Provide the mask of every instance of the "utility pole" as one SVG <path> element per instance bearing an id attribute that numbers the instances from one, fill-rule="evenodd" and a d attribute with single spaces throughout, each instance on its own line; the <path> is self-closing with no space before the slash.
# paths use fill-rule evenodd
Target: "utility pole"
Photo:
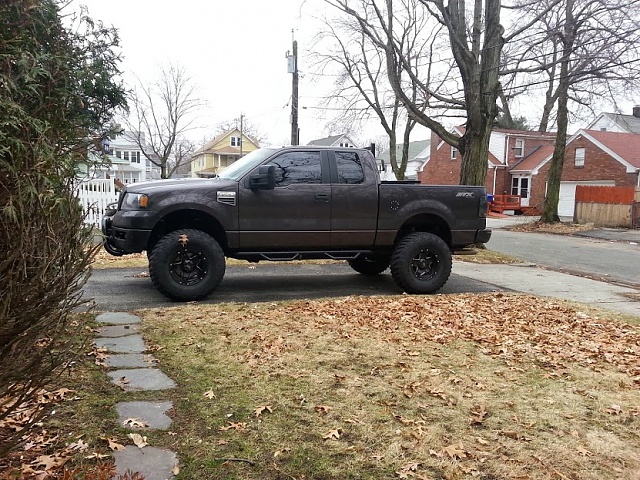
<path id="1" fill-rule="evenodd" d="M 239 158 L 242 158 L 243 154 L 243 118 L 244 116 L 241 112 L 240 119 L 240 153 Z"/>
<path id="2" fill-rule="evenodd" d="M 292 47 L 292 56 L 287 51 L 288 67 L 288 71 L 293 74 L 292 79 L 291 126 L 291 145 L 299 145 L 298 107 L 298 73 L 297 50 L 297 42 L 294 37 Z M 292 39 L 293 37 L 293 29 L 292 31 Z"/>

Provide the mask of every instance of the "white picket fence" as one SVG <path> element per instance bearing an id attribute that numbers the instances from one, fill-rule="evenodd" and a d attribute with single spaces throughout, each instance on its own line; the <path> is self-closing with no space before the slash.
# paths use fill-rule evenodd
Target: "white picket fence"
<path id="1" fill-rule="evenodd" d="M 77 195 L 85 214 L 85 223 L 100 227 L 103 216 L 107 205 L 118 200 L 118 194 L 115 189 L 114 179 L 93 179 L 80 182 L 77 188 Z"/>

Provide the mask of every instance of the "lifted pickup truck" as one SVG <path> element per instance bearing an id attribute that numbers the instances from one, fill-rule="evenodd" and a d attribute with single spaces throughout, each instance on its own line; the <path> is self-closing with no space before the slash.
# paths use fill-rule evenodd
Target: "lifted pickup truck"
<path id="1" fill-rule="evenodd" d="M 433 293 L 444 285 L 451 272 L 453 251 L 488 241 L 492 232 L 486 228 L 487 197 L 483 186 L 430 186 L 412 182 L 380 182 L 376 161 L 367 149 L 301 147 L 261 148 L 241 158 L 212 179 L 164 180 L 127 185 L 116 204 L 105 216 L 102 225 L 105 250 L 116 256 L 147 251 L 150 276 L 157 289 L 173 301 L 203 300 L 218 287 L 225 273 L 225 257 L 247 260 L 251 262 L 308 259 L 327 259 L 346 260 L 354 270 L 365 275 L 377 275 L 390 267 L 393 279 L 404 291 L 414 294 Z"/>

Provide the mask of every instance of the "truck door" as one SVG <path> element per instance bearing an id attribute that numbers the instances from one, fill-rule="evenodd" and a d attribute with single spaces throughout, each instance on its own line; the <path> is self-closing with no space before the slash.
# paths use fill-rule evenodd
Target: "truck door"
<path id="1" fill-rule="evenodd" d="M 331 225 L 331 245 L 336 248 L 360 248 L 373 245 L 377 226 L 378 206 L 378 196 L 377 177 L 371 166 L 367 164 L 357 151 L 344 150 L 334 152 L 330 159 L 332 170 L 332 202 Z"/>
<path id="2" fill-rule="evenodd" d="M 276 187 L 272 190 L 251 190 L 245 183 L 240 186 L 239 213 L 240 245 L 242 249 L 253 248 L 265 251 L 273 251 L 285 249 L 324 248 L 330 246 L 331 189 L 327 156 L 325 151 L 301 150 L 285 152 L 271 159 L 268 163 L 276 166 Z"/>

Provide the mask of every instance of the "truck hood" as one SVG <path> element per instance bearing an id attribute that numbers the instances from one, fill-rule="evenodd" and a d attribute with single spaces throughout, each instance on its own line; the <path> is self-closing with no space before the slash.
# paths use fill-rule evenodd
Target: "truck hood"
<path id="1" fill-rule="evenodd" d="M 236 182 L 231 180 L 216 178 L 191 178 L 187 179 L 172 180 L 172 179 L 152 181 L 126 185 L 126 192 L 149 194 L 187 191 L 206 190 L 216 190 L 227 189 L 232 185 L 235 189 Z"/>

